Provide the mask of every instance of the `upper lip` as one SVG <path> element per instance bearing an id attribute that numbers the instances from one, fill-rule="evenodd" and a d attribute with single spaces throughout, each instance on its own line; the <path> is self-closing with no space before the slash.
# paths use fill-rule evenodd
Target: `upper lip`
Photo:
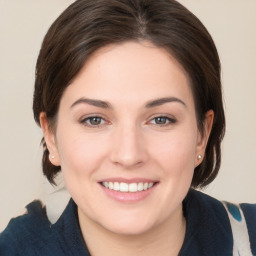
<path id="1" fill-rule="evenodd" d="M 100 180 L 99 183 L 104 182 L 116 182 L 121 183 L 121 182 L 129 184 L 134 183 L 140 183 L 140 182 L 144 183 L 148 182 L 146 183 L 155 183 L 159 181 L 151 179 L 143 178 L 126 178 L 118 177 L 114 177 L 112 178 L 108 178 Z"/>

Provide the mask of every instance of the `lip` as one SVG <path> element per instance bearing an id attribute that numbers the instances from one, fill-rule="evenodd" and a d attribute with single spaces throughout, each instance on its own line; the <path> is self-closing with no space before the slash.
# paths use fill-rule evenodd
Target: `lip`
<path id="1" fill-rule="evenodd" d="M 124 203 L 136 203 L 144 200 L 151 195 L 159 184 L 159 182 L 153 180 L 142 178 L 125 179 L 123 178 L 111 178 L 109 179 L 105 179 L 100 182 L 99 181 L 99 185 L 105 194 L 106 195 L 110 198 L 116 201 Z M 130 184 L 130 183 L 149 182 L 153 182 L 154 186 L 146 190 L 135 192 L 122 192 L 109 189 L 105 187 L 100 183 L 104 181 L 109 182 L 124 182 Z"/>

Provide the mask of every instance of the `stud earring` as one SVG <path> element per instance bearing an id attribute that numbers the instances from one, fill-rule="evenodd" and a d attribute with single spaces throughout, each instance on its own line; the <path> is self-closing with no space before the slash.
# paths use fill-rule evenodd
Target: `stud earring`
<path id="1" fill-rule="evenodd" d="M 199 160 L 203 157 L 199 154 L 198 156 L 197 156 L 198 161 Z"/>
<path id="2" fill-rule="evenodd" d="M 54 155 L 50 156 L 49 154 L 49 158 L 52 159 L 56 158 L 55 157 Z"/>

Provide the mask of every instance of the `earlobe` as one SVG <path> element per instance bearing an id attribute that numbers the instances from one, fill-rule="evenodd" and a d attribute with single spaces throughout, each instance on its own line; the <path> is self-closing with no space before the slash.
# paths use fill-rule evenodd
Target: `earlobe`
<path id="1" fill-rule="evenodd" d="M 59 156 L 54 133 L 50 127 L 49 122 L 48 120 L 45 112 L 41 112 L 40 115 L 40 125 L 44 135 L 44 139 L 48 150 L 49 152 L 49 159 L 52 164 L 56 166 L 58 166 L 60 165 Z"/>
<path id="2" fill-rule="evenodd" d="M 207 144 L 212 128 L 214 118 L 214 114 L 213 110 L 210 110 L 206 112 L 204 121 L 203 126 L 203 131 L 199 131 L 197 145 L 196 151 L 196 155 L 195 166 L 198 166 L 203 160 L 205 153 L 205 151 Z"/>

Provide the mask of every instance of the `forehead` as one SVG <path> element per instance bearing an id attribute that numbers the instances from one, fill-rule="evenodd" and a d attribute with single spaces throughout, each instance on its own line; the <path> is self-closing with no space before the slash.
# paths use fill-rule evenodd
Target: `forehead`
<path id="1" fill-rule="evenodd" d="M 171 96 L 181 97 L 185 100 L 191 100 L 192 94 L 189 84 L 189 80 L 185 71 L 175 58 L 168 53 L 165 49 L 159 48 L 148 42 L 143 41 L 139 43 L 135 42 L 127 42 L 120 44 L 109 45 L 100 49 L 89 57 L 83 67 L 67 89 L 63 97 L 68 94 L 74 99 L 79 96 L 96 98 L 111 101 L 117 99 L 121 102 L 138 101 L 147 101 L 153 98 L 159 98 Z"/>

